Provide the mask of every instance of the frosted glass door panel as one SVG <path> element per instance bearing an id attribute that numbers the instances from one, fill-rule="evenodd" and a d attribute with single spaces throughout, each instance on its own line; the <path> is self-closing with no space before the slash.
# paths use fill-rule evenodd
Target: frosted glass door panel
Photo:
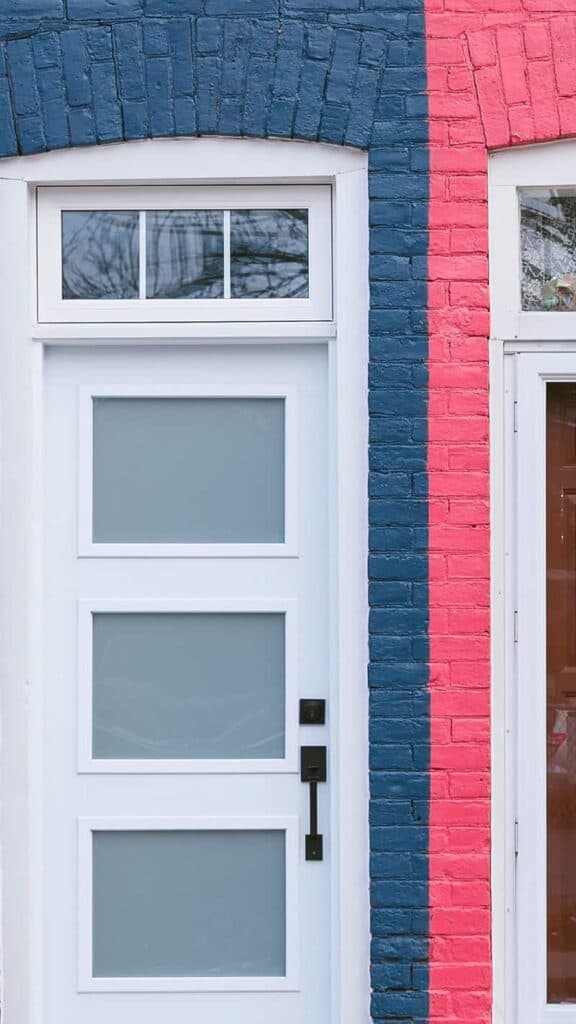
<path id="1" fill-rule="evenodd" d="M 114 397 L 93 398 L 93 541 L 103 543 L 278 543 L 284 541 L 284 398 Z"/>
<path id="2" fill-rule="evenodd" d="M 97 613 L 93 614 L 93 756 L 97 759 L 283 758 L 285 745 L 285 617 L 283 613 Z"/>
<path id="3" fill-rule="evenodd" d="M 278 977 L 286 974 L 285 832 L 277 830 L 147 831 L 97 831 L 93 833 L 93 977 Z"/>

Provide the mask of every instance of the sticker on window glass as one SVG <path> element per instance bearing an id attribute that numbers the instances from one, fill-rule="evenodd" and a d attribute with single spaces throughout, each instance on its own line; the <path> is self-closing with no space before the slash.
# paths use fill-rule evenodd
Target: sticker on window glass
<path id="1" fill-rule="evenodd" d="M 139 297 L 139 211 L 98 211 L 62 211 L 62 298 L 71 300 L 134 299 Z"/>
<path id="2" fill-rule="evenodd" d="M 520 201 L 521 217 L 521 261 L 522 265 L 521 286 L 522 309 L 526 311 L 548 311 L 553 312 L 576 311 L 576 195 L 560 194 L 552 190 L 535 192 L 522 192 Z"/>

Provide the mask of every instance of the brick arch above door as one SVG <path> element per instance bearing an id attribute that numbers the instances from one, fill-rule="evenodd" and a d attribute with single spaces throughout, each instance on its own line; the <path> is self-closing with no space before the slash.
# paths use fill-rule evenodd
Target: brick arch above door
<path id="1" fill-rule="evenodd" d="M 542 17 L 536 13 L 531 20 L 523 24 L 506 24 L 469 32 L 465 37 L 465 46 L 473 76 L 481 123 L 487 148 L 555 140 L 576 135 L 576 77 L 574 73 L 574 54 L 576 46 L 576 15 Z"/>
<path id="2" fill-rule="evenodd" d="M 252 3 L 250 18 L 169 16 L 176 6 L 167 2 L 165 17 L 117 17 L 105 24 L 83 18 L 84 4 L 69 3 L 69 20 L 31 29 L 11 39 L 21 24 L 0 17 L 0 156 L 26 154 L 57 148 L 159 136 L 211 134 L 259 137 L 288 137 L 367 147 L 372 141 L 383 146 L 398 140 L 398 115 L 417 119 L 426 113 L 424 48 L 420 15 L 394 17 L 391 13 L 376 11 L 339 16 L 264 17 L 277 3 Z M 400 138 L 425 143 L 426 129 L 412 121 Z M 234 11 L 238 5 L 226 2 L 219 7 Z M 98 18 L 99 2 L 92 6 L 92 18 Z M 295 10 L 301 5 L 288 1 L 286 6 Z"/>

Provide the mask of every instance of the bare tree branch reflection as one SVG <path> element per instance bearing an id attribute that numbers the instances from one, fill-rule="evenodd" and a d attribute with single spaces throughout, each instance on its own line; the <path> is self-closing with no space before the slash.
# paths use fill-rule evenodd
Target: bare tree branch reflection
<path id="1" fill-rule="evenodd" d="M 133 299 L 139 296 L 139 215 L 137 211 L 62 211 L 62 242 L 63 256 L 62 279 L 62 298 L 67 299 Z"/>
<path id="2" fill-rule="evenodd" d="M 231 212 L 231 289 L 233 297 L 308 297 L 308 210 L 242 210 Z"/>
<path id="3" fill-rule="evenodd" d="M 222 210 L 157 210 L 146 212 L 146 298 L 178 299 L 221 298 L 224 294 L 224 214 Z M 140 239 L 138 211 L 103 210 L 99 211 L 62 211 L 62 295 L 64 299 L 137 299 L 140 295 Z M 309 295 L 308 236 L 308 210 L 263 210 L 234 210 L 230 212 L 231 296 L 239 298 L 278 298 L 305 297 Z"/>
<path id="4" fill-rule="evenodd" d="M 576 309 L 576 196 L 538 196 L 526 194 L 522 197 L 521 208 L 522 305 L 524 310 L 567 310 Z"/>
<path id="5" fill-rule="evenodd" d="M 151 211 L 147 213 L 146 243 L 147 263 L 146 293 L 148 298 L 217 298 L 223 296 L 223 212 L 207 210 L 176 211 Z"/>

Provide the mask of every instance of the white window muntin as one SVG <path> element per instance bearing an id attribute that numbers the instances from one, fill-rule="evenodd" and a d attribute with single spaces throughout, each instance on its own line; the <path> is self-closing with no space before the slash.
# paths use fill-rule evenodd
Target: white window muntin
<path id="1" fill-rule="evenodd" d="M 504 340 L 573 340 L 576 336 L 576 311 L 533 311 L 521 310 L 521 271 L 520 199 L 522 193 L 553 192 L 576 195 L 576 144 L 571 141 L 500 151 L 489 156 L 490 285 L 491 335 Z"/>
<path id="2" fill-rule="evenodd" d="M 42 187 L 38 189 L 37 246 L 38 258 L 37 313 L 38 323 L 221 322 L 330 321 L 332 313 L 331 188 L 327 185 L 268 186 L 170 187 Z M 102 299 L 62 299 L 62 212 L 78 210 L 122 210 L 145 211 L 170 210 L 215 210 L 230 211 L 237 209 L 306 209 L 308 214 L 308 298 Z"/>

